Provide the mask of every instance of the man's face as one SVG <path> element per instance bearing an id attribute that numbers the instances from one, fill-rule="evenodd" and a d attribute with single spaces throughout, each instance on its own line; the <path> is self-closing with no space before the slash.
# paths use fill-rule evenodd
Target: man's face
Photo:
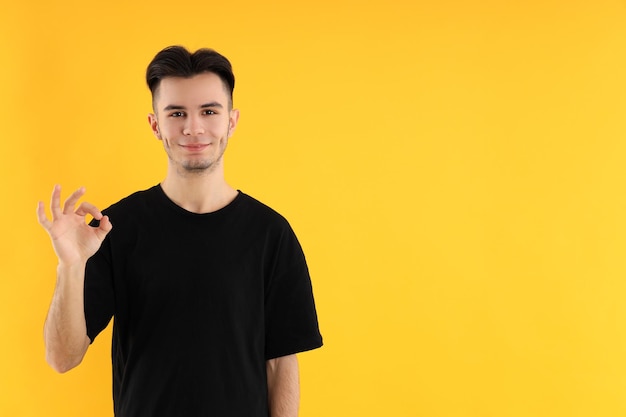
<path id="1" fill-rule="evenodd" d="M 203 73 L 190 78 L 172 77 L 164 78 L 159 85 L 154 101 L 154 114 L 149 114 L 149 122 L 156 137 L 161 140 L 169 159 L 170 167 L 180 174 L 211 172 L 217 167 L 221 166 L 222 158 L 229 138 L 235 129 L 239 115 L 238 110 L 231 110 L 229 96 L 221 79 L 213 73 Z"/>

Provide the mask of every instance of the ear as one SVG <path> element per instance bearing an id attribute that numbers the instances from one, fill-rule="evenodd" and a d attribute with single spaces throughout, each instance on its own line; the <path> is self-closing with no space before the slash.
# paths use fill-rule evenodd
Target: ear
<path id="1" fill-rule="evenodd" d="M 229 130 L 228 137 L 230 138 L 232 135 L 237 125 L 239 118 L 239 110 L 237 109 L 233 109 L 230 111 L 229 122 Z"/>
<path id="2" fill-rule="evenodd" d="M 161 140 L 161 134 L 159 128 L 158 121 L 156 115 L 152 113 L 151 112 L 148 116 L 148 120 L 153 133 L 157 139 Z"/>

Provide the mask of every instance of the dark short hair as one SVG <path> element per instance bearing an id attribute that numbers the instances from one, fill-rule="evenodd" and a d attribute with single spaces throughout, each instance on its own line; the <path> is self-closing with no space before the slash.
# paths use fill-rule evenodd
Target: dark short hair
<path id="1" fill-rule="evenodd" d="M 151 92 L 154 104 L 155 95 L 162 80 L 168 77 L 178 77 L 189 78 L 202 73 L 214 73 L 221 79 L 228 94 L 230 99 L 230 104 L 232 107 L 233 92 L 235 84 L 235 78 L 233 73 L 231 64 L 227 58 L 212 49 L 205 48 L 199 49 L 192 53 L 184 47 L 180 46 L 169 46 L 160 51 L 153 59 L 148 66 L 146 74 L 146 81 Z"/>

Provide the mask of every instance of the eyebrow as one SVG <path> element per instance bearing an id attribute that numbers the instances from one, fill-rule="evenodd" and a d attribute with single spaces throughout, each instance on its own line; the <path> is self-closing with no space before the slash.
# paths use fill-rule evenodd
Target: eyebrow
<path id="1" fill-rule="evenodd" d="M 211 102 L 203 104 L 198 108 L 223 108 L 223 105 L 217 102 Z M 162 111 L 179 110 L 186 110 L 186 107 L 181 105 L 171 104 L 162 109 L 164 110 Z"/>

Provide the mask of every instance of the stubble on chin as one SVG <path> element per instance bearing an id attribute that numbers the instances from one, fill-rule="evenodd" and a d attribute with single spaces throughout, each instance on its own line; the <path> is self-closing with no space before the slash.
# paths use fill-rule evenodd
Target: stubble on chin
<path id="1" fill-rule="evenodd" d="M 182 176 L 195 175 L 199 175 L 206 174 L 212 172 L 215 168 L 215 164 L 208 161 L 186 161 L 177 166 L 177 172 Z"/>
<path id="2" fill-rule="evenodd" d="M 185 161 L 179 165 L 177 170 L 179 175 L 183 176 L 192 175 L 207 175 L 211 173 L 217 169 L 221 165 L 222 161 L 222 154 L 218 159 L 214 161 L 207 160 L 189 161 Z"/>

